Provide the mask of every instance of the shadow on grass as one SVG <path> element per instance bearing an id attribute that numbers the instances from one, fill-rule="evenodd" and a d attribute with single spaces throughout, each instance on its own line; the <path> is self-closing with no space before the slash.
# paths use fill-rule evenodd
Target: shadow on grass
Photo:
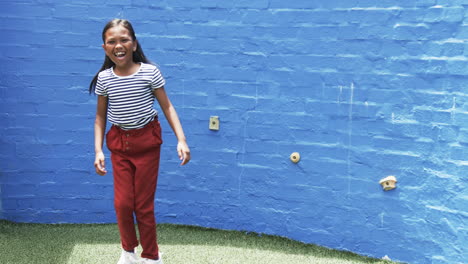
<path id="1" fill-rule="evenodd" d="M 286 254 L 310 256 L 321 258 L 349 261 L 354 261 L 357 263 L 392 263 L 373 258 L 365 257 L 351 252 L 335 250 L 311 244 L 307 244 L 282 237 L 269 235 L 264 235 L 251 232 L 231 231 L 192 226 L 164 224 L 158 227 L 158 233 L 161 243 L 168 245 L 206 245 L 232 247 L 238 248 L 253 249 L 261 251 L 274 251 Z"/>
<path id="2" fill-rule="evenodd" d="M 0 263 L 7 264 L 37 263 L 60 264 L 66 264 L 76 245 L 92 245 L 103 244 L 110 245 L 116 261 L 120 252 L 118 228 L 116 224 L 32 224 L 14 223 L 0 219 Z M 158 229 L 159 243 L 163 246 L 203 246 L 239 248 L 257 251 L 272 251 L 287 254 L 310 256 L 319 258 L 334 259 L 338 264 L 341 260 L 359 263 L 385 263 L 380 260 L 364 257 L 350 252 L 338 251 L 303 243 L 280 237 L 235 231 L 227 231 L 191 226 L 164 224 L 159 224 Z M 92 251 L 90 254 L 101 254 Z M 79 261 L 75 263 L 88 263 Z"/>

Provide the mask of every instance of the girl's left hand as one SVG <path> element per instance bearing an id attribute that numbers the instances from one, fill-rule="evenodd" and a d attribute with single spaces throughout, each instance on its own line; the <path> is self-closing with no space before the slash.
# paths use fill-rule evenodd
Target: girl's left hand
<path id="1" fill-rule="evenodd" d="M 179 141 L 177 146 L 178 156 L 179 154 L 179 159 L 182 161 L 180 165 L 184 165 L 188 163 L 189 162 L 191 158 L 190 154 L 190 150 L 186 142 L 184 141 Z"/>

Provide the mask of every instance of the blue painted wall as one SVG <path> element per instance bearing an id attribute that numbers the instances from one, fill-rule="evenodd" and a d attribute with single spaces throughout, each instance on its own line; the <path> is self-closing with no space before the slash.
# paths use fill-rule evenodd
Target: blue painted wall
<path id="1" fill-rule="evenodd" d="M 174 137 L 164 120 L 163 159 L 156 203 L 158 222 L 189 224 L 226 229 L 246 230 L 283 236 L 302 241 L 377 257 L 388 255 L 393 259 L 415 263 L 461 263 L 467 260 L 467 202 L 466 175 L 468 171 L 468 66 L 468 0 L 416 0 L 367 0 L 289 1 L 271 0 L 229 1 L 213 0 L 191 1 L 106 1 L 2 0 L 0 4 L 1 33 L 0 50 L 0 118 L 1 218 L 21 222 L 58 223 L 114 222 L 112 176 L 100 177 L 93 172 L 93 127 L 96 97 L 87 95 L 87 85 L 103 61 L 100 36 L 104 23 L 115 17 L 131 19 L 147 56 L 159 64 L 167 79 L 167 90 L 180 115 L 192 150 L 193 160 L 187 168 L 178 166 Z M 389 192 L 383 192 L 377 181 L 389 175 L 396 175 L 399 188 Z M 210 115 L 220 116 L 221 128 L 217 133 L 207 129 Z M 289 154 L 296 151 L 303 156 L 299 164 L 289 162 Z"/>

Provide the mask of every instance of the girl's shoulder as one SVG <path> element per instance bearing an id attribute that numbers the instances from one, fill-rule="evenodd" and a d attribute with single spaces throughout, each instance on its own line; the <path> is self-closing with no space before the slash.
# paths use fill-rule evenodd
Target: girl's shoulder
<path id="1" fill-rule="evenodd" d="M 161 75 L 161 73 L 158 66 L 154 64 L 146 63 L 141 63 L 141 67 L 140 72 L 146 75 L 157 76 Z"/>
<path id="2" fill-rule="evenodd" d="M 98 73 L 98 77 L 101 78 L 109 76 L 112 74 L 112 69 L 110 68 L 106 69 L 105 69 L 101 71 Z"/>
<path id="3" fill-rule="evenodd" d="M 153 71 L 159 68 L 156 65 L 148 63 L 143 63 L 142 61 L 141 65 L 142 69 L 148 70 L 152 70 Z"/>

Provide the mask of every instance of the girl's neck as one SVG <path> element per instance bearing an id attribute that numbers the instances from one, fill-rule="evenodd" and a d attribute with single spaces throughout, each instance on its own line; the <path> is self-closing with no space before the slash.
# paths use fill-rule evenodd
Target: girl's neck
<path id="1" fill-rule="evenodd" d="M 120 66 L 116 65 L 113 67 L 113 70 L 116 75 L 123 76 L 127 76 L 135 74 L 140 68 L 141 63 L 132 62 L 131 64 L 125 65 Z"/>

